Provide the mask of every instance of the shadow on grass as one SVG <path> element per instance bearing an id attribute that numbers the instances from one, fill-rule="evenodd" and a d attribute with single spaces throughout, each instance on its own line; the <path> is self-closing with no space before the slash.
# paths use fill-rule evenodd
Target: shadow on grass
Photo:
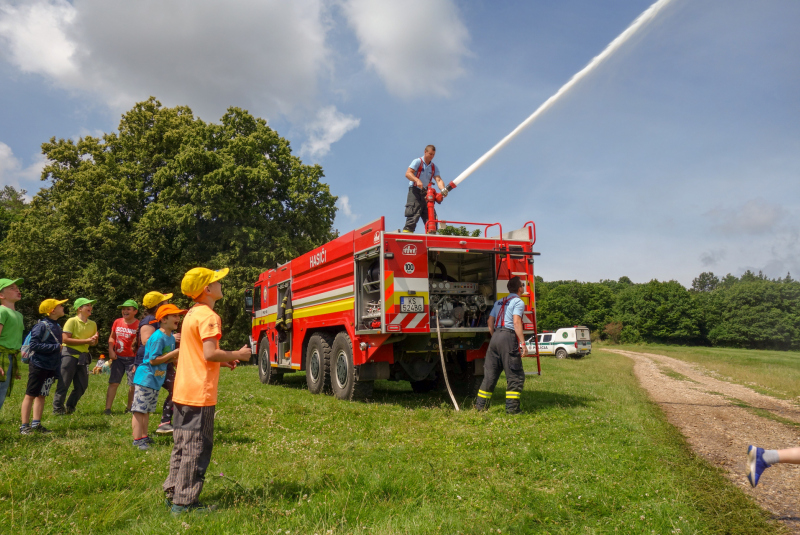
<path id="1" fill-rule="evenodd" d="M 440 391 L 436 390 L 429 393 L 414 393 L 408 381 L 383 381 L 375 381 L 371 402 L 391 404 L 410 409 L 439 407 L 443 404 L 451 405 L 447 391 Z M 524 391 L 521 397 L 521 403 L 524 413 L 550 407 L 574 408 L 586 406 L 590 403 L 598 401 L 597 397 L 566 394 L 557 392 L 534 389 Z M 285 387 L 300 390 L 306 390 L 307 386 L 304 374 L 284 375 L 281 385 Z M 474 402 L 474 398 L 464 395 L 463 388 L 459 391 L 454 390 L 454 394 L 462 410 L 471 407 Z M 496 389 L 493 398 L 493 404 L 505 403 L 505 389 Z"/>
<path id="2" fill-rule="evenodd" d="M 272 479 L 269 475 L 261 483 L 249 484 L 245 485 L 234 479 L 221 474 L 211 474 L 210 476 L 222 481 L 225 487 L 219 491 L 209 494 L 208 501 L 216 504 L 222 508 L 232 508 L 247 503 L 255 505 L 264 504 L 269 501 L 284 501 L 290 503 L 297 503 L 305 496 L 316 494 L 319 490 L 318 485 L 307 485 L 295 480 Z"/>

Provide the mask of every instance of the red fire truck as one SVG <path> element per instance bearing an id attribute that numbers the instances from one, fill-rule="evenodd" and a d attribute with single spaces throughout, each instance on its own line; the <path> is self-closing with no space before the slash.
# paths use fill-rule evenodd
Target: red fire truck
<path id="1" fill-rule="evenodd" d="M 415 392 L 428 391 L 440 386 L 442 378 L 437 327 L 438 322 L 449 381 L 455 390 L 474 395 L 483 376 L 483 363 L 489 341 L 487 322 L 494 301 L 508 294 L 507 280 L 518 275 L 524 284 L 521 296 L 526 305 L 522 326 L 527 334 L 536 334 L 533 269 L 535 226 L 531 221 L 521 229 L 504 234 L 500 224 L 483 224 L 483 237 L 475 237 L 389 232 L 381 218 L 273 269 L 262 272 L 247 299 L 253 317 L 251 347 L 257 358 L 261 383 L 276 383 L 284 374 L 304 370 L 310 393 L 331 392 L 339 399 L 363 399 L 371 396 L 374 380 L 409 380 Z M 491 228 L 498 235 L 487 238 Z"/>

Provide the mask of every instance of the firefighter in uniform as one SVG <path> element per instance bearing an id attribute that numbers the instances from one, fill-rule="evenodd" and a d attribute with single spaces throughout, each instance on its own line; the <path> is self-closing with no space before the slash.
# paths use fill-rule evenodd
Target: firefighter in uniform
<path id="1" fill-rule="evenodd" d="M 414 159 L 407 170 L 405 176 L 409 181 L 409 190 L 405 207 L 406 222 L 402 232 L 410 233 L 414 232 L 418 221 L 421 217 L 425 225 L 428 219 L 427 204 L 425 198 L 428 186 L 434 178 L 443 196 L 447 196 L 448 192 L 442 179 L 439 170 L 432 162 L 436 150 L 433 145 L 429 145 L 425 148 L 423 157 Z"/>
<path id="2" fill-rule="evenodd" d="M 481 411 L 486 409 L 501 372 L 505 371 L 507 384 L 506 395 L 506 412 L 512 415 L 520 412 L 520 396 L 523 389 L 525 378 L 521 358 L 528 354 L 523 333 L 522 318 L 525 306 L 518 294 L 523 282 L 518 277 L 514 277 L 506 284 L 510 295 L 496 302 L 492 310 L 488 323 L 491 338 L 484 365 L 484 378 L 480 387 L 476 403 L 476 409 Z"/>

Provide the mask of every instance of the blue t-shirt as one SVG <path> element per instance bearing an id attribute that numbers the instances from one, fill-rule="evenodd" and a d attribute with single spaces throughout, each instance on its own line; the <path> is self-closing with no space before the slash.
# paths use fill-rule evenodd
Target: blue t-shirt
<path id="1" fill-rule="evenodd" d="M 137 331 L 137 352 L 135 358 L 134 365 L 137 366 L 141 365 L 144 359 L 146 344 L 141 343 L 141 328 L 144 326 L 151 326 L 158 332 L 161 323 L 156 320 L 155 315 L 146 315 L 139 323 Z"/>
<path id="2" fill-rule="evenodd" d="M 146 345 L 143 363 L 137 367 L 134 377 L 134 384 L 151 388 L 157 390 L 161 388 L 165 380 L 167 368 L 169 363 L 165 363 L 154 365 L 150 364 L 150 361 L 174 350 L 176 344 L 174 336 L 167 336 L 159 328 L 149 338 Z"/>
<path id="3" fill-rule="evenodd" d="M 421 163 L 423 168 L 418 178 L 420 179 L 425 187 L 432 181 L 435 176 L 441 176 L 441 172 L 439 166 L 432 161 L 427 166 L 422 158 L 415 158 L 409 166 L 415 176 Z M 409 182 L 410 187 L 414 185 L 414 182 Z M 434 176 L 431 176 L 432 172 Z"/>
<path id="4" fill-rule="evenodd" d="M 525 305 L 523 301 L 515 294 L 511 294 L 508 296 L 499 300 L 495 303 L 490 315 L 495 319 L 495 328 L 503 327 L 514 330 L 513 316 L 523 316 Z M 500 323 L 501 319 L 498 317 L 504 301 L 506 301 L 504 312 L 504 318 L 502 318 L 502 324 Z"/>

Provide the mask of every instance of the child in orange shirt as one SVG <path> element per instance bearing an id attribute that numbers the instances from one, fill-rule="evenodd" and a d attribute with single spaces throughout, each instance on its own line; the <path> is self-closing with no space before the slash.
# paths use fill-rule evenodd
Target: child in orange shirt
<path id="1" fill-rule="evenodd" d="M 172 514 L 176 515 L 193 510 L 198 511 L 214 510 L 215 506 L 205 506 L 199 503 L 198 498 L 202 490 L 205 473 L 209 464 L 213 447 L 213 430 L 220 366 L 226 366 L 234 370 L 239 361 L 249 361 L 251 354 L 247 344 L 238 351 L 227 351 L 219 349 L 219 340 L 222 334 L 221 319 L 213 310 L 214 305 L 223 295 L 220 280 L 228 274 L 228 268 L 215 271 L 204 268 L 194 268 L 186 273 L 181 283 L 181 292 L 195 300 L 195 305 L 188 311 L 184 321 L 173 393 L 174 413 L 173 433 L 174 445 L 170 460 L 169 475 L 162 486 L 172 506 Z"/>

